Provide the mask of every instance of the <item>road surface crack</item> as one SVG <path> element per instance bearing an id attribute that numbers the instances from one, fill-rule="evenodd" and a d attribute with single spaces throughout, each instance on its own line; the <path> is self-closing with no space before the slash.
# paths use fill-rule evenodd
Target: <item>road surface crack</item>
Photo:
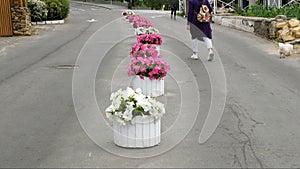
<path id="1" fill-rule="evenodd" d="M 241 148 L 242 158 L 243 164 L 236 153 L 234 156 L 234 165 L 238 164 L 241 168 L 247 168 L 251 166 L 248 166 L 254 163 L 260 167 L 261 168 L 263 168 L 263 165 L 261 161 L 258 157 L 256 152 L 255 151 L 254 146 L 252 142 L 251 135 L 253 135 L 253 127 L 254 129 L 257 124 L 264 124 L 253 119 L 250 115 L 246 113 L 247 111 L 243 108 L 236 102 L 231 99 L 230 99 L 229 103 L 227 107 L 231 113 L 232 112 L 235 118 L 238 120 L 237 125 L 238 132 L 238 136 L 235 136 L 235 133 L 227 133 L 230 137 L 237 141 L 241 144 Z"/>

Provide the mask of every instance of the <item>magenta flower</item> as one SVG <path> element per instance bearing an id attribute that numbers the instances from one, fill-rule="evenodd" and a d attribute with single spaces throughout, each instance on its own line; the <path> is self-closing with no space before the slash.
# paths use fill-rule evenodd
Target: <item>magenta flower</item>
<path id="1" fill-rule="evenodd" d="M 132 76 L 135 75 L 139 75 L 143 80 L 143 77 L 149 77 L 150 80 L 157 79 L 162 79 L 166 76 L 168 71 L 170 70 L 170 66 L 168 63 L 157 58 L 155 59 L 151 57 L 138 57 L 137 59 L 133 58 L 132 57 L 131 64 L 128 65 L 128 75 Z"/>
<path id="2" fill-rule="evenodd" d="M 141 35 L 137 37 L 137 41 L 138 43 L 149 44 L 154 44 L 161 45 L 162 43 L 162 39 L 160 35 L 161 34 L 145 34 Z"/>
<path id="3" fill-rule="evenodd" d="M 131 49 L 130 54 L 130 56 L 131 58 L 136 57 L 134 58 L 141 57 L 147 57 L 160 58 L 162 57 L 161 54 L 160 55 L 156 49 L 156 46 L 152 44 L 146 44 L 140 43 L 136 43 Z"/>

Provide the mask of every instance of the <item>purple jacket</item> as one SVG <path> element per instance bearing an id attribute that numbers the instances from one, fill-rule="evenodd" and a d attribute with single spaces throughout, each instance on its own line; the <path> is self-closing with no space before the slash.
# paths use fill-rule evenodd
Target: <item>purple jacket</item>
<path id="1" fill-rule="evenodd" d="M 209 22 L 199 22 L 197 19 L 197 14 L 199 13 L 200 9 L 202 3 L 208 6 L 209 10 L 209 12 L 213 12 L 213 10 L 208 0 L 189 0 L 189 8 L 188 12 L 187 23 L 188 25 L 192 24 L 194 25 L 202 31 L 208 38 L 212 39 L 212 31 Z M 194 34 L 193 32 L 190 33 Z"/>
<path id="2" fill-rule="evenodd" d="M 200 23 L 197 20 L 197 14 L 198 14 L 202 3 L 208 6 L 210 12 L 213 12 L 213 10 L 209 2 L 207 1 L 209 0 L 189 0 L 189 6 L 188 15 L 187 20 L 188 18 L 188 24 L 191 23 L 197 25 L 195 24 Z"/>

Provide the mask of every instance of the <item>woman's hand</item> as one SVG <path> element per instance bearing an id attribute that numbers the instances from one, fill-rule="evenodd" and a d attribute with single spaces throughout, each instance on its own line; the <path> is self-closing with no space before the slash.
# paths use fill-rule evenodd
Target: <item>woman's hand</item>
<path id="1" fill-rule="evenodd" d="M 190 25 L 187 25 L 187 30 L 190 30 Z"/>

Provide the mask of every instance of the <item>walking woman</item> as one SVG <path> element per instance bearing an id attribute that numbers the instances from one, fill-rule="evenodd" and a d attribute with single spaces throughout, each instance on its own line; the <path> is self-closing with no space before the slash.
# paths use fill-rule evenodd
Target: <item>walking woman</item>
<path id="1" fill-rule="evenodd" d="M 209 8 L 209 13 L 213 13 L 213 10 L 208 0 L 189 0 L 189 6 L 187 22 L 187 28 L 190 32 L 192 39 L 192 45 L 193 55 L 190 57 L 193 59 L 199 59 L 198 54 L 198 40 L 203 41 L 204 41 L 208 50 L 208 56 L 207 61 L 212 61 L 214 57 L 213 49 L 212 44 L 212 30 L 210 24 L 210 22 L 201 22 L 197 20 L 197 14 L 199 13 L 201 5 L 205 5 Z"/>
<path id="2" fill-rule="evenodd" d="M 175 1 L 171 1 L 171 6 L 170 4 L 171 8 L 171 19 L 172 19 L 174 15 L 174 20 L 176 20 L 176 17 L 177 5 L 178 2 L 177 1 L 173 2 Z"/>

